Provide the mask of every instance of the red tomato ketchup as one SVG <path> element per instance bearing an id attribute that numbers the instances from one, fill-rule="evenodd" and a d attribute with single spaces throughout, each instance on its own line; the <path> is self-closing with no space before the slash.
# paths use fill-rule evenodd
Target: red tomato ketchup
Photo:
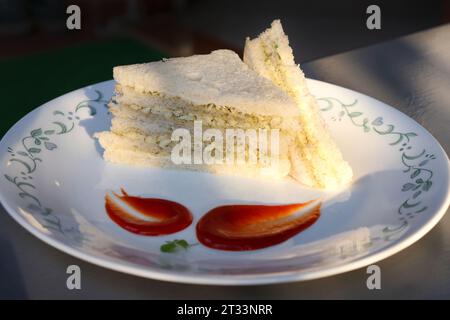
<path id="1" fill-rule="evenodd" d="M 176 202 L 163 199 L 153 198 L 144 198 L 129 195 L 121 188 L 122 195 L 114 193 L 105 195 L 105 208 L 108 215 L 116 224 L 126 230 L 136 234 L 150 236 L 166 235 L 178 232 L 188 227 L 192 222 L 193 218 L 191 212 L 184 206 Z M 140 214 L 151 219 L 140 218 L 135 214 L 130 213 L 133 209 Z"/>
<path id="2" fill-rule="evenodd" d="M 205 246 L 216 249 L 232 251 L 240 251 L 260 249 L 280 243 L 290 238 L 314 224 L 320 216 L 320 203 L 310 206 L 315 200 L 304 203 L 281 205 L 228 205 L 215 208 L 206 213 L 197 224 L 196 230 L 198 240 Z"/>

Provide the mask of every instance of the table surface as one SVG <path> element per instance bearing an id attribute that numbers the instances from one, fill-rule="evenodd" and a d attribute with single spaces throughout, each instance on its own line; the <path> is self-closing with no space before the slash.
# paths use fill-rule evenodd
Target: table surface
<path id="1" fill-rule="evenodd" d="M 387 299 L 404 298 L 450 298 L 450 214 L 445 215 L 441 222 L 421 240 L 399 253 L 378 263 L 381 270 L 381 290 L 368 290 L 366 286 L 367 273 L 365 268 L 322 279 L 287 284 L 240 287 L 205 286 L 170 283 L 145 279 L 108 270 L 77 259 L 46 245 L 22 228 L 0 206 L 0 298 L 65 299 L 258 299 L 292 299 L 313 298 L 334 299 L 383 298 Z M 374 97 L 391 105 L 413 118 L 430 131 L 450 154 L 450 24 L 391 41 L 306 63 L 302 66 L 307 76 L 343 86 Z M 82 289 L 70 291 L 66 287 L 66 267 L 73 264 L 79 265 L 82 273 Z"/>

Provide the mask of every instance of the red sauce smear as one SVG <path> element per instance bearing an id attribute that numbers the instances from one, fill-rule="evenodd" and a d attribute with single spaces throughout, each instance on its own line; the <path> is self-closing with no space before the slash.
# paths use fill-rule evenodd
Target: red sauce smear
<path id="1" fill-rule="evenodd" d="M 191 212 L 185 207 L 179 203 L 163 199 L 153 198 L 143 198 L 129 195 L 121 188 L 122 195 L 113 193 L 117 199 L 108 194 L 105 197 L 105 204 L 106 212 L 113 221 L 124 229 L 136 234 L 149 236 L 168 235 L 182 230 L 188 227 L 192 222 L 193 218 Z M 155 219 L 152 221 L 142 219 L 128 212 L 123 204 L 127 205 L 137 211 L 141 214 Z"/>
<path id="2" fill-rule="evenodd" d="M 236 251 L 254 250 L 263 248 L 278 244 L 290 238 L 314 224 L 320 216 L 320 203 L 310 208 L 304 209 L 315 200 L 303 203 L 284 205 L 230 205 L 222 206 L 212 209 L 201 218 L 196 227 L 197 237 L 202 244 L 208 247 L 221 250 Z M 301 209 L 307 210 L 306 212 Z"/>

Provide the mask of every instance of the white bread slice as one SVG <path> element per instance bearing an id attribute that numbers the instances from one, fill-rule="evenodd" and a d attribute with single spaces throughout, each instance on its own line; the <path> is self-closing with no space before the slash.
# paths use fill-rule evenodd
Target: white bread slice
<path id="1" fill-rule="evenodd" d="M 213 103 L 219 106 L 233 106 L 239 111 L 247 114 L 274 115 L 289 117 L 299 115 L 299 111 L 292 99 L 270 81 L 258 75 L 242 62 L 237 54 L 229 50 L 216 50 L 209 54 L 178 58 L 174 58 L 156 62 L 115 67 L 113 71 L 114 79 L 123 86 L 131 87 L 137 92 L 162 94 L 169 97 L 179 97 L 196 105 L 205 105 Z"/>
<path id="2" fill-rule="evenodd" d="M 302 159 L 307 159 L 317 185 L 322 188 L 334 189 L 345 185 L 351 182 L 353 174 L 350 165 L 344 160 L 340 151 L 330 134 L 321 116 L 318 104 L 314 96 L 308 90 L 303 72 L 295 62 L 288 38 L 285 34 L 280 21 L 276 19 L 267 30 L 262 33 L 255 39 L 251 40 L 247 37 L 244 52 L 244 61 L 249 67 L 260 75 L 270 80 L 293 98 L 300 112 L 300 123 L 303 130 L 299 139 L 302 146 L 298 149 Z M 297 178 L 299 173 L 294 172 L 297 167 L 294 160 L 294 171 L 290 174 Z"/>

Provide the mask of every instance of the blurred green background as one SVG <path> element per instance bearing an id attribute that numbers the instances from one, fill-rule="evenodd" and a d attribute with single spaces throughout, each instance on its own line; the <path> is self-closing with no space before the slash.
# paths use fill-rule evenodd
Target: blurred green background
<path id="1" fill-rule="evenodd" d="M 38 53 L 16 58 L 11 58 L 0 61 L 0 71 L 4 75 L 0 77 L 0 85 L 3 93 L 2 98 L 0 136 L 4 135 L 9 128 L 24 115 L 38 106 L 50 100 L 73 90 L 98 82 L 112 79 L 112 67 L 119 65 L 158 60 L 164 57 L 163 53 L 133 39 L 118 38 L 103 41 L 80 44 L 59 49 L 50 52 Z"/>

